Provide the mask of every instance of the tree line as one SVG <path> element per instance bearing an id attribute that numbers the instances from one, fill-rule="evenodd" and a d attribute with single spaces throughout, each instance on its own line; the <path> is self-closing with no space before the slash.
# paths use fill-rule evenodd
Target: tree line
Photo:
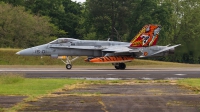
<path id="1" fill-rule="evenodd" d="M 200 47 L 200 36 L 198 38 L 200 26 L 200 0 L 122 0 L 88 0 L 84 3 L 79 3 L 68 0 L 0 0 L 0 47 L 7 47 L 24 48 L 46 43 L 54 39 L 61 37 L 84 39 L 106 40 L 109 38 L 115 41 L 130 41 L 139 31 L 145 24 L 158 24 L 162 25 L 162 31 L 161 29 L 158 45 L 177 44 L 183 44 L 176 49 L 175 55 L 155 59 L 186 63 L 200 63 L 200 53 L 198 48 Z"/>

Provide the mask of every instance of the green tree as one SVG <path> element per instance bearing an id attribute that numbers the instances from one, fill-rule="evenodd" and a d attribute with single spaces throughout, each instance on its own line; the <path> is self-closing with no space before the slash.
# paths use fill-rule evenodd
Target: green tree
<path id="1" fill-rule="evenodd" d="M 7 3 L 11 4 L 15 6 L 23 6 L 25 2 L 25 0 L 0 0 L 1 1 L 5 3 Z"/>
<path id="2" fill-rule="evenodd" d="M 11 4 L 15 6 L 23 6 L 27 9 L 25 10 L 30 10 L 33 14 L 38 15 L 47 16 L 51 18 L 50 22 L 57 26 L 58 26 L 58 28 L 63 30 L 66 32 L 68 32 L 67 35 L 58 35 L 59 37 L 66 36 L 70 37 L 79 38 L 79 34 L 77 33 L 77 29 L 79 25 L 79 22 L 81 14 L 82 6 L 81 4 L 76 2 L 72 2 L 71 0 L 0 0 L 1 1 Z"/>
<path id="3" fill-rule="evenodd" d="M 15 47 L 22 48 L 34 46 L 52 40 L 53 36 L 59 34 L 63 34 L 66 32 L 59 30 L 58 29 L 58 28 L 52 24 L 49 23 L 49 18 L 46 17 L 34 16 L 25 11 L 26 10 L 22 7 L 18 6 L 14 7 L 8 4 L 2 3 L 0 5 L 0 43 L 1 47 Z"/>
<path id="4" fill-rule="evenodd" d="M 200 37 L 197 36 L 200 35 L 199 28 L 200 30 L 200 20 L 199 22 L 200 14 L 200 1 L 198 0 L 174 0 L 172 1 L 174 4 L 174 20 L 175 22 L 173 27 L 174 31 L 173 40 L 171 40 L 175 43 L 181 43 L 182 45 L 179 52 L 170 60 L 175 61 L 176 61 L 188 63 L 200 63 L 200 55 L 199 50 L 200 44 L 199 46 L 200 38 Z M 179 19 L 176 19 L 177 18 Z M 174 60 L 175 59 L 177 60 Z"/>
<path id="5" fill-rule="evenodd" d="M 59 21 L 60 27 L 60 28 L 68 32 L 69 37 L 76 38 L 80 38 L 80 34 L 78 34 L 78 29 L 80 25 L 79 20 L 80 22 L 82 13 L 81 11 L 83 8 L 81 4 L 74 2 L 73 2 L 70 0 L 63 0 L 62 5 L 63 3 L 64 9 L 64 15 L 59 18 L 60 22 Z"/>
<path id="6" fill-rule="evenodd" d="M 78 38 L 79 36 L 76 31 L 77 26 L 78 28 L 80 16 L 81 14 L 81 10 L 82 8 L 80 4 L 75 2 L 73 2 L 70 0 L 34 0 L 27 0 L 26 3 L 25 7 L 28 9 L 30 9 L 33 13 L 37 15 L 38 14 L 45 16 L 49 16 L 51 19 L 51 23 L 52 23 L 59 27 L 59 29 L 61 29 L 67 32 L 68 37 L 71 37 Z M 59 35 L 62 36 L 66 36 L 64 35 Z"/>
<path id="7" fill-rule="evenodd" d="M 175 55 L 160 58 L 161 60 L 178 62 L 191 63 L 200 63 L 200 55 L 199 50 L 200 44 L 199 46 L 200 39 L 198 36 L 200 32 L 199 33 L 200 25 L 200 20 L 199 22 L 200 14 L 200 1 L 198 0 L 163 0 L 163 2 L 171 3 L 172 5 L 172 15 L 170 19 L 169 17 L 169 21 L 171 25 L 170 28 L 169 37 L 166 38 L 168 38 L 170 43 L 175 44 L 181 44 L 181 46 L 177 48 L 176 47 Z"/>
<path id="8" fill-rule="evenodd" d="M 122 0 L 124 1 L 118 0 L 88 0 L 86 3 L 87 19 L 89 19 L 85 22 L 89 22 L 89 23 L 91 27 L 96 33 L 97 38 L 100 39 L 104 39 L 111 38 L 111 40 L 121 40 L 120 37 L 124 37 L 128 29 L 126 22 L 130 14 L 130 12 L 129 7 L 130 9 L 131 0 Z"/>

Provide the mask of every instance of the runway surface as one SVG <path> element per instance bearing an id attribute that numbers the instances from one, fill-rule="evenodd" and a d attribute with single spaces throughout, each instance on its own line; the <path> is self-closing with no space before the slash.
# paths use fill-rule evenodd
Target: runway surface
<path id="1" fill-rule="evenodd" d="M 150 80 L 167 79 L 173 79 L 192 78 L 200 78 L 200 68 L 153 68 L 143 69 L 145 68 L 139 69 L 128 69 L 124 70 L 106 69 L 100 69 L 102 68 L 96 69 L 80 68 L 76 68 L 69 70 L 67 70 L 63 68 L 1 68 L 0 71 L 0 73 L 11 73 L 24 74 L 25 77 L 30 78 L 72 78 L 79 79 L 98 80 L 108 80 L 123 79 L 121 80 L 132 79 Z"/>

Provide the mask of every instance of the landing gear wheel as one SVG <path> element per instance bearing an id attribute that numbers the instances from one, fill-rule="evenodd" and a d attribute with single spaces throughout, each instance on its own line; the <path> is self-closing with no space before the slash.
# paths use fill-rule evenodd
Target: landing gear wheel
<path id="1" fill-rule="evenodd" d="M 119 66 L 115 66 L 116 69 L 119 69 Z"/>
<path id="2" fill-rule="evenodd" d="M 125 63 L 119 63 L 119 69 L 124 70 L 126 67 Z"/>
<path id="3" fill-rule="evenodd" d="M 66 67 L 66 69 L 71 69 L 72 67 L 72 65 L 71 64 L 67 64 Z"/>
<path id="4" fill-rule="evenodd" d="M 113 64 L 117 70 L 118 69 L 124 70 L 126 67 L 125 63 L 116 63 L 114 64 Z"/>
<path id="5" fill-rule="evenodd" d="M 61 59 L 63 63 L 67 64 L 66 65 L 66 69 L 68 69 L 68 70 L 72 68 L 72 64 L 71 63 L 80 57 L 78 57 L 78 56 L 70 60 L 70 59 L 67 55 L 66 57 L 66 61 L 65 61 L 62 59 Z M 72 58 L 72 57 L 71 56 L 71 58 Z"/>

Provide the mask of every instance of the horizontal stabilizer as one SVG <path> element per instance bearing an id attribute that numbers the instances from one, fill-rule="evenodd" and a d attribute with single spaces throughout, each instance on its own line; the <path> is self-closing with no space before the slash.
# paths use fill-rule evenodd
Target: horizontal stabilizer
<path id="1" fill-rule="evenodd" d="M 174 48 L 181 45 L 182 44 L 177 44 L 179 45 L 169 46 L 171 47 L 166 47 L 166 48 L 156 52 L 151 55 L 152 56 L 163 52 Z"/>

